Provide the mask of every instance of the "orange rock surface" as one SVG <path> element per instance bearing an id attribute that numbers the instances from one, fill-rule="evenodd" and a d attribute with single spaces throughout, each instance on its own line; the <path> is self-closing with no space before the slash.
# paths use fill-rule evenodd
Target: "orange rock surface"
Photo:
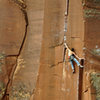
<path id="1" fill-rule="evenodd" d="M 100 40 L 100 27 L 99 29 L 100 21 L 100 0 L 1 0 L 0 3 L 0 100 L 99 100 L 100 98 Z M 74 48 L 76 53 L 80 58 L 84 58 L 83 63 L 81 60 L 80 62 L 84 67 L 83 69 L 78 67 L 74 62 L 75 69 L 75 73 L 73 75 L 72 71 L 71 66 L 66 53 L 66 60 L 67 61 L 63 62 L 64 52 L 64 34 L 67 38 L 66 42 L 69 48 Z M 63 30 L 66 28 L 67 32 Z M 66 16 L 64 15 L 66 11 Z"/>

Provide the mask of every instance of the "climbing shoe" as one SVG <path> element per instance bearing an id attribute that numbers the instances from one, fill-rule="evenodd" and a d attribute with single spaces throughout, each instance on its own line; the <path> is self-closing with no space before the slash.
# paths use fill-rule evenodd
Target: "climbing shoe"
<path id="1" fill-rule="evenodd" d="M 75 70 L 73 70 L 72 72 L 74 75 L 75 71 Z"/>
<path id="2" fill-rule="evenodd" d="M 85 66 L 80 65 L 80 68 L 83 68 Z"/>

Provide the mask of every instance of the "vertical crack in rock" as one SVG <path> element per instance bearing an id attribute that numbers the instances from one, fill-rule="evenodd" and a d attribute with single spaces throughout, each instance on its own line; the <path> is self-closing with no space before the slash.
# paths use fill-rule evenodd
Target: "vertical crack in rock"
<path id="1" fill-rule="evenodd" d="M 9 87 L 11 83 L 14 73 L 15 70 L 17 65 L 17 61 L 18 57 L 14 56 L 12 57 L 16 57 L 16 62 L 13 68 L 12 69 L 11 73 L 10 74 L 10 78 L 9 76 L 8 82 L 5 88 L 5 92 L 3 97 L 2 100 L 6 100 L 5 99 L 7 95 L 9 98 L 9 93 L 7 93 Z M 8 99 L 7 98 L 7 100 L 8 100 Z"/>
<path id="2" fill-rule="evenodd" d="M 12 81 L 13 76 L 15 72 L 16 68 L 18 64 L 18 58 L 21 53 L 22 49 L 23 49 L 23 45 L 24 45 L 27 33 L 28 22 L 28 18 L 26 10 L 26 5 L 24 0 L 12 0 L 13 2 L 17 4 L 20 8 L 20 9 L 24 15 L 25 20 L 26 24 L 25 33 L 22 43 L 20 47 L 19 52 L 17 55 L 6 55 L 6 57 L 16 57 L 16 61 L 15 65 L 10 74 L 11 74 L 10 79 L 9 77 L 8 82 L 5 89 L 5 93 L 2 99 L 3 100 L 5 100 L 5 97 L 8 96 L 9 98 L 9 93 L 7 93 L 7 91 L 9 87 L 9 85 Z"/>
<path id="3" fill-rule="evenodd" d="M 26 10 L 22 8 L 23 9 L 21 9 L 23 13 L 25 18 L 26 24 L 25 34 L 20 48 L 18 56 L 19 56 L 21 52 L 26 38 L 27 32 L 28 22 L 28 18 Z"/>
<path id="4" fill-rule="evenodd" d="M 20 9 L 22 12 L 24 16 L 26 23 L 25 35 L 24 36 L 20 49 L 18 55 L 7 55 L 10 56 L 19 56 L 21 52 L 26 38 L 27 32 L 28 22 L 28 18 L 26 10 L 26 6 L 27 7 L 25 3 L 24 4 L 24 0 L 11 0 L 14 2 L 18 5 L 19 5 Z"/>

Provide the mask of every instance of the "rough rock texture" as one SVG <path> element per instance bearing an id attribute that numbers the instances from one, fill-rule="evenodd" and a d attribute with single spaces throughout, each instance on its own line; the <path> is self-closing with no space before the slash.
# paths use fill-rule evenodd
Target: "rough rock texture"
<path id="1" fill-rule="evenodd" d="M 3 98 L 3 100 L 28 100 L 31 98 L 30 97 L 34 91 L 36 83 L 36 79 L 38 71 L 40 55 L 41 42 L 42 34 L 42 30 L 43 24 L 42 26 L 43 20 L 43 0 L 32 0 L 25 2 L 27 1 L 21 0 L 2 0 L 4 1 L 0 1 L 0 45 L 0 100 Z"/>
<path id="2" fill-rule="evenodd" d="M 92 85 L 92 89 L 93 87 L 95 89 L 94 93 L 94 97 L 96 97 L 91 99 L 93 99 L 100 100 L 100 71 L 99 73 L 97 72 L 92 72 L 90 75 L 90 80 Z M 92 97 L 93 97 L 93 96 L 92 95 Z"/>
<path id="3" fill-rule="evenodd" d="M 1 12 L 0 17 L 0 52 L 5 54 L 6 55 L 18 55 L 21 45 L 22 42 L 25 34 L 26 23 L 24 17 L 24 15 L 17 5 L 13 2 L 9 0 L 2 0 L 4 1 L 0 1 L 0 10 L 1 10 L 0 14 Z"/>
<path id="4" fill-rule="evenodd" d="M 15 3 L 10 0 L 4 0 L 0 1 L 0 100 L 7 91 L 6 90 L 10 80 L 10 77 L 12 69 L 15 67 L 16 63 L 17 55 L 19 55 L 20 48 L 22 44 L 23 39 L 25 34 L 26 24 L 25 20 L 24 15 L 20 9 Z"/>
<path id="5" fill-rule="evenodd" d="M 1 0 L 0 3 L 0 100 L 59 100 L 100 100 L 100 42 L 100 0 L 70 0 L 66 2 L 66 0 Z M 79 68 L 76 64 L 74 64 L 75 68 L 75 74 L 72 74 L 71 66 L 66 55 L 66 61 L 67 62 L 63 63 L 63 49 L 64 25 L 64 21 L 65 15 L 64 17 L 66 7 L 67 5 L 67 30 L 66 34 L 67 38 L 67 43 L 70 48 L 74 47 L 76 54 L 80 57 L 84 57 L 85 59 L 83 63 L 84 69 Z M 40 46 L 42 41 L 42 47 Z M 41 50 L 41 55 L 39 54 Z M 66 24 L 65 27 L 66 29 Z M 42 35 L 43 32 L 43 37 Z"/>
<path id="6" fill-rule="evenodd" d="M 67 44 L 71 50 L 71 48 L 74 48 L 75 49 L 75 53 L 80 57 L 83 57 L 83 53 L 82 49 L 84 44 L 83 39 L 84 41 L 84 23 L 82 9 L 82 4 L 81 0 L 74 0 L 72 1 L 73 0 L 69 1 L 69 8 L 68 12 L 67 25 L 67 34 L 66 32 L 67 39 Z M 66 95 L 64 100 L 81 100 L 80 97 L 80 77 L 81 79 L 80 75 L 83 73 L 80 72 L 80 68 L 78 67 L 76 63 L 74 63 L 75 69 L 75 74 L 72 73 L 71 65 L 70 64 L 68 59 L 67 58 L 66 65 L 66 74 L 65 83 L 64 88 L 65 86 Z"/>
<path id="7" fill-rule="evenodd" d="M 66 99 L 77 100 L 99 100 L 100 94 L 99 92 L 100 88 L 98 84 L 99 84 L 99 73 L 100 67 L 99 69 L 100 63 L 100 41 L 99 37 L 100 37 L 99 31 L 100 33 L 100 27 L 99 29 L 100 23 L 100 8 L 99 10 L 100 4 L 99 6 L 100 2 L 99 0 L 83 0 L 83 2 L 79 1 L 78 1 L 79 3 L 77 5 L 77 1 L 73 0 L 75 1 L 69 1 L 68 26 L 67 38 L 67 42 L 70 48 L 73 47 L 74 47 L 77 55 L 81 57 L 85 57 L 84 70 L 80 69 L 78 70 L 76 66 L 76 72 L 73 76 L 70 71 L 71 70 L 70 65 L 71 64 L 67 64 L 67 76 L 66 80 L 67 94 Z M 82 9 L 79 9 L 80 8 Z"/>
<path id="8" fill-rule="evenodd" d="M 62 46 L 64 31 L 63 33 L 64 27 L 64 18 L 65 4 L 65 0 L 45 0 L 44 17 L 44 30 L 43 35 L 42 48 L 41 53 L 40 66 L 38 79 L 37 86 L 35 93 L 34 100 L 52 100 L 50 99 L 57 100 L 61 100 L 62 96 L 61 96 L 62 76 L 62 69 L 63 61 L 62 63 L 63 57 L 63 44 Z"/>
<path id="9" fill-rule="evenodd" d="M 26 0 L 27 9 L 26 9 L 28 20 L 28 24 L 26 36 L 23 47 L 22 48 L 21 52 L 18 58 L 17 63 L 16 69 L 13 77 L 11 89 L 10 87 L 10 94 L 9 96 L 10 100 L 29 100 L 31 96 L 34 91 L 36 85 L 36 81 L 38 73 L 39 62 L 40 56 L 40 51 L 42 35 L 43 19 L 43 0 L 28 0 L 27 2 Z"/>
<path id="10" fill-rule="evenodd" d="M 86 60 L 85 61 L 85 67 L 83 75 L 83 88 L 84 94 L 82 96 L 83 100 L 86 100 L 84 99 L 88 98 L 88 100 L 100 100 L 99 92 L 98 92 L 100 89 L 99 84 L 98 86 L 99 78 L 100 76 L 98 75 L 100 72 L 100 44 L 100 27 L 99 29 L 100 23 L 100 1 L 98 0 L 86 0 L 86 4 L 84 1 L 84 12 L 87 12 L 85 13 L 84 13 L 85 25 L 84 42 L 85 40 L 84 47 L 84 51 Z M 92 83 L 90 82 L 92 79 Z M 97 84 L 97 86 L 94 85 Z M 89 6 L 86 5 L 88 4 Z"/>

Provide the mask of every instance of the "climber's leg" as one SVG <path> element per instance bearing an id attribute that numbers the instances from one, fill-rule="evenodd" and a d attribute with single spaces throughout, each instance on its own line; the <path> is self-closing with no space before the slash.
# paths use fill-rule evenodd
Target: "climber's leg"
<path id="1" fill-rule="evenodd" d="M 83 67 L 82 64 L 81 66 L 79 62 L 76 58 L 72 59 L 76 62 L 79 67 L 83 68 Z"/>
<path id="2" fill-rule="evenodd" d="M 78 67 L 80 64 L 76 58 L 73 58 L 73 60 L 77 63 Z"/>
<path id="3" fill-rule="evenodd" d="M 73 72 L 74 73 L 75 72 L 74 67 L 72 59 L 70 62 Z"/>

